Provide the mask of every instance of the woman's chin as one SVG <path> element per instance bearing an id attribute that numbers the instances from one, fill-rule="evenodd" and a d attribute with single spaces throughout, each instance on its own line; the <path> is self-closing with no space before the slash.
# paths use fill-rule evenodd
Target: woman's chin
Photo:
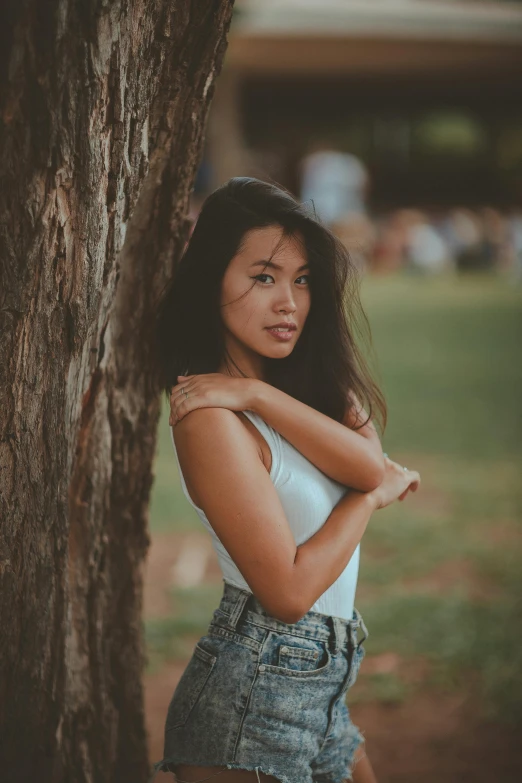
<path id="1" fill-rule="evenodd" d="M 280 359 L 285 358 L 291 354 L 295 346 L 293 340 L 291 343 L 281 344 L 272 346 L 268 348 L 264 347 L 259 353 L 267 358 Z"/>

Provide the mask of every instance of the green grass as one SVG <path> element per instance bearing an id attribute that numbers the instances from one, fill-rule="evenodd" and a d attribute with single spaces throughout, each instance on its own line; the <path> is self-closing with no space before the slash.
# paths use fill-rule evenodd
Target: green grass
<path id="1" fill-rule="evenodd" d="M 428 661 L 431 680 L 442 688 L 480 689 L 485 710 L 512 719 L 522 718 L 522 446 L 522 291 L 493 276 L 425 278 L 405 274 L 364 281 L 363 302 L 371 324 L 377 364 L 388 405 L 389 421 L 382 444 L 391 457 L 422 473 L 420 492 L 373 515 L 363 542 L 357 605 L 371 631 L 366 647 L 369 656 L 392 650 L 407 662 L 422 657 Z M 203 632 L 219 597 L 219 588 L 197 588 L 173 596 L 173 617 L 147 624 L 148 651 L 154 663 L 187 653 L 183 641 Z M 161 424 L 151 516 L 152 533 L 172 529 L 202 529 L 199 521 L 181 494 L 167 423 L 166 405 Z M 390 702 L 408 699 L 416 687 L 396 673 L 363 676 L 365 667 L 352 697 Z"/>
<path id="2" fill-rule="evenodd" d="M 390 415 L 384 442 L 387 451 L 420 452 L 444 457 L 487 458 L 521 457 L 522 406 L 516 402 L 522 398 L 522 290 L 509 287 L 502 279 L 491 277 L 429 279 L 403 275 L 394 277 L 367 280 L 363 288 L 363 301 L 370 320 L 379 367 Z"/>
<path id="3" fill-rule="evenodd" d="M 522 437 L 522 292 L 493 277 L 432 280 L 406 276 L 366 281 L 362 295 L 372 328 L 375 351 L 389 409 L 389 424 L 382 443 L 391 457 L 421 472 L 422 486 L 418 494 L 373 515 L 363 544 L 359 606 L 372 632 L 366 646 L 369 655 L 392 650 L 406 658 L 421 655 L 431 660 L 433 676 L 441 686 L 462 687 L 468 676 L 476 678 L 487 710 L 510 717 L 522 718 L 522 578 L 521 573 Z"/>

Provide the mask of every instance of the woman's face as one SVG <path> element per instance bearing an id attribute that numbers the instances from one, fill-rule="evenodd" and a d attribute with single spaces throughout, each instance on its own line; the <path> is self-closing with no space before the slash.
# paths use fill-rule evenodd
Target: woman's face
<path id="1" fill-rule="evenodd" d="M 252 353 L 271 358 L 284 358 L 292 352 L 303 329 L 311 304 L 308 263 L 298 239 L 286 236 L 279 248 L 275 250 L 283 235 L 283 229 L 279 225 L 250 230 L 245 234 L 241 249 L 230 262 L 223 277 L 221 291 L 221 311 L 225 332 L 225 343 L 232 356 L 238 360 L 252 358 Z"/>

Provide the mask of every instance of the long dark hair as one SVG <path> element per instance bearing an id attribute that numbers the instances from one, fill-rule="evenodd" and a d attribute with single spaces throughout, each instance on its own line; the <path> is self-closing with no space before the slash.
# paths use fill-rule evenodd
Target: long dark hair
<path id="1" fill-rule="evenodd" d="M 383 395 L 373 380 L 355 334 L 368 346 L 371 342 L 369 326 L 359 299 L 359 276 L 344 245 L 317 218 L 308 203 L 301 204 L 282 187 L 249 177 L 234 177 L 216 190 L 206 199 L 173 278 L 161 301 L 157 321 L 157 342 L 163 385 L 168 396 L 179 375 L 217 372 L 226 355 L 220 310 L 221 284 L 227 266 L 240 249 L 246 233 L 252 229 L 277 225 L 283 228 L 283 237 L 293 237 L 301 241 L 310 269 L 311 306 L 304 328 L 291 354 L 283 359 L 265 358 L 265 381 L 340 422 L 351 403 L 351 391 L 384 429 L 386 422 L 386 407 Z"/>

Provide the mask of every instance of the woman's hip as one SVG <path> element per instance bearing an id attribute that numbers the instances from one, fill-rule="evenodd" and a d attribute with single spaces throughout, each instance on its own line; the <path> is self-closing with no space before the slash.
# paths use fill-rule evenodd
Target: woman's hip
<path id="1" fill-rule="evenodd" d="M 249 716 L 258 715 L 261 722 L 268 719 L 299 724 L 303 729 L 308 721 L 317 724 L 319 714 L 325 715 L 332 702 L 342 697 L 355 680 L 364 654 L 363 641 L 368 635 L 362 619 L 356 611 L 352 622 L 310 611 L 295 624 L 287 624 L 269 615 L 252 593 L 225 582 L 220 604 L 214 612 L 206 634 L 199 639 L 172 699 L 166 721 L 166 732 L 185 726 L 197 707 L 198 718 L 194 713 L 191 724 L 205 724 L 208 731 L 215 722 L 220 730 L 224 718 L 232 724 L 232 732 L 240 732 L 248 709 Z"/>

